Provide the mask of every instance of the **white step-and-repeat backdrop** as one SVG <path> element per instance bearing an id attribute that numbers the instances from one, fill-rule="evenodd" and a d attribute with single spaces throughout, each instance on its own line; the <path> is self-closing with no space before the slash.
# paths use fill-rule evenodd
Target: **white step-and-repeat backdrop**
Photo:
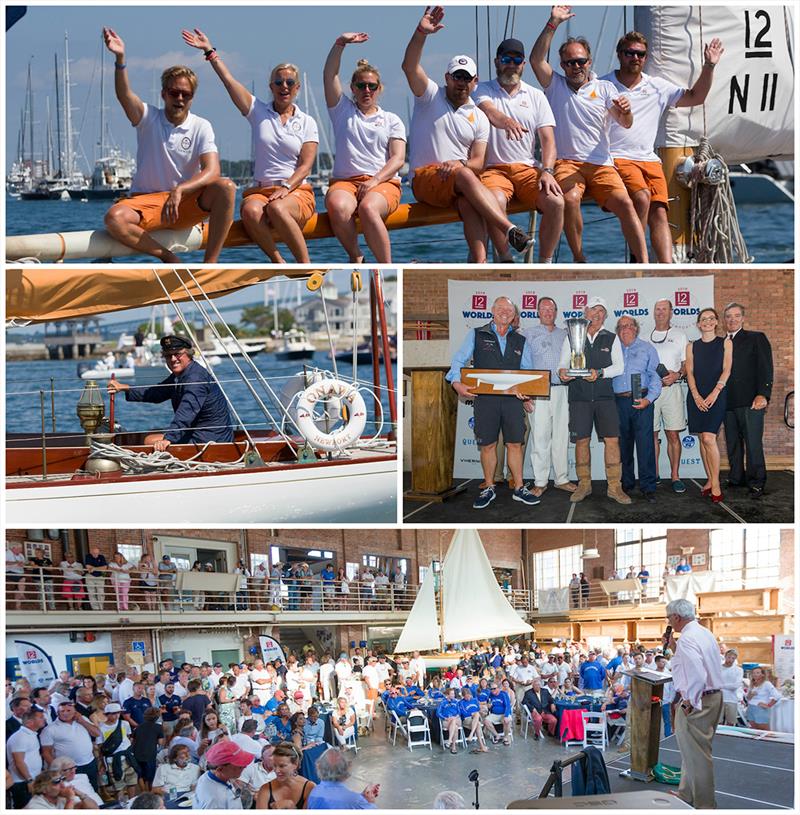
<path id="1" fill-rule="evenodd" d="M 617 319 L 624 314 L 634 316 L 641 325 L 640 338 L 648 340 L 654 327 L 653 306 L 660 299 L 670 299 L 674 308 L 672 325 L 685 331 L 690 341 L 699 337 L 695 321 L 700 310 L 714 304 L 714 278 L 710 275 L 693 277 L 629 278 L 621 279 L 560 281 L 448 281 L 448 292 L 450 332 L 449 336 L 451 356 L 458 349 L 468 331 L 491 320 L 491 305 L 498 296 L 508 296 L 521 310 L 521 329 L 538 325 L 538 299 L 545 296 L 553 298 L 558 306 L 557 326 L 562 326 L 566 318 L 583 315 L 583 308 L 590 296 L 599 296 L 605 299 L 610 311 L 605 327 L 614 332 Z M 454 478 L 482 478 L 479 451 L 474 439 L 472 401 L 459 400 L 454 465 Z M 681 434 L 682 451 L 680 471 L 682 477 L 704 477 L 698 439 L 685 432 Z M 596 479 L 605 479 L 602 451 L 592 455 L 592 476 Z M 665 443 L 661 443 L 659 470 L 661 477 L 669 477 L 669 465 Z M 528 450 L 525 456 L 524 478 L 534 477 Z M 570 478 L 576 478 L 574 464 L 574 445 L 569 446 Z M 591 445 L 593 450 L 600 444 L 593 433 Z"/>

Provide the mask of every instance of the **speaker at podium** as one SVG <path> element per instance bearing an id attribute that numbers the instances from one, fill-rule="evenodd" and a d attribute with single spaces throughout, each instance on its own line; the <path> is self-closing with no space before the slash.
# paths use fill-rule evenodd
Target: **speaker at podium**
<path id="1" fill-rule="evenodd" d="M 662 715 L 663 686 L 672 680 L 672 675 L 655 671 L 631 669 L 622 673 L 631 679 L 631 692 L 626 715 L 630 739 L 630 769 L 621 772 L 620 776 L 647 783 L 653 781 L 653 767 L 658 763 Z"/>

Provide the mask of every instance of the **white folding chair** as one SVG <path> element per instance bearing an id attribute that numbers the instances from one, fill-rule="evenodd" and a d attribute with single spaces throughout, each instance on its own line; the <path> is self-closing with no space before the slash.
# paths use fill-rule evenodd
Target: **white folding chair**
<path id="1" fill-rule="evenodd" d="M 533 723 L 531 713 L 527 705 L 522 704 L 520 707 L 521 714 L 520 729 L 524 739 L 527 740 L 528 736 L 528 729 L 533 726 Z"/>
<path id="2" fill-rule="evenodd" d="M 443 720 L 437 717 L 439 725 L 440 735 L 440 745 L 443 751 L 450 748 L 450 743 L 447 739 L 447 734 L 444 728 Z M 464 748 L 467 749 L 467 741 L 463 727 L 463 723 L 460 720 L 456 736 L 456 747 L 463 744 Z"/>
<path id="3" fill-rule="evenodd" d="M 415 710 L 411 710 L 407 716 L 406 725 L 406 734 L 409 751 L 413 751 L 413 747 L 420 746 L 428 746 L 432 751 L 432 742 L 430 730 L 427 717 L 421 711 Z M 422 736 L 415 740 L 414 736 Z"/>
<path id="4" fill-rule="evenodd" d="M 364 727 L 370 731 L 374 730 L 374 700 L 366 700 L 364 710 L 357 714 L 357 723 L 359 728 Z"/>
<path id="5" fill-rule="evenodd" d="M 353 731 L 350 735 L 345 737 L 345 747 L 348 749 L 353 749 L 357 755 L 359 748 L 357 743 L 356 732 L 357 725 L 353 727 Z"/>
<path id="6" fill-rule="evenodd" d="M 622 745 L 625 737 L 627 726 L 627 714 L 618 717 L 608 718 L 608 725 L 611 732 L 609 736 L 609 741 L 613 740 L 618 745 Z"/>
<path id="7" fill-rule="evenodd" d="M 401 732 L 404 737 L 408 738 L 405 725 L 395 710 L 391 710 L 390 712 L 389 727 L 389 736 L 392 740 L 393 747 L 396 743 L 396 740 L 398 731 Z"/>
<path id="8" fill-rule="evenodd" d="M 583 710 L 581 713 L 583 724 L 584 734 L 582 747 L 593 746 L 604 752 L 608 745 L 607 720 L 605 712 L 593 712 Z"/>

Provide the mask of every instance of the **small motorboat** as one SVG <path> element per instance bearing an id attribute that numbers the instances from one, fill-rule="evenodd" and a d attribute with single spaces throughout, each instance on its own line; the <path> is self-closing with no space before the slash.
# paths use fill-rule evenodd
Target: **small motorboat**
<path id="1" fill-rule="evenodd" d="M 296 328 L 293 328 L 289 331 L 284 333 L 282 337 L 282 345 L 275 353 L 276 358 L 280 360 L 293 360 L 312 359 L 316 349 L 308 340 L 304 332 Z"/>

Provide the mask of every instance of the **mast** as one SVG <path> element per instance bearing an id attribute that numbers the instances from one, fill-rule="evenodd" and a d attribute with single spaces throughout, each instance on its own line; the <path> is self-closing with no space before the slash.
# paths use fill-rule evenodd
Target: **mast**
<path id="1" fill-rule="evenodd" d="M 62 161 L 63 155 L 61 122 L 60 113 L 60 97 L 59 78 L 57 54 L 54 54 L 54 65 L 56 104 L 56 113 L 57 143 L 58 167 L 58 173 L 59 177 L 63 177 L 63 165 Z"/>
<path id="2" fill-rule="evenodd" d="M 101 49 L 100 66 L 100 139 L 99 146 L 100 152 L 99 159 L 104 159 L 106 155 L 105 134 L 105 103 L 104 80 L 104 69 L 105 61 L 103 52 Z M 102 32 L 101 39 L 102 41 Z"/>
<path id="3" fill-rule="evenodd" d="M 51 115 L 49 101 L 49 95 L 46 99 L 46 144 L 47 142 L 46 153 L 47 168 L 46 175 L 51 177 L 53 173 L 53 149 L 52 128 Z"/>
<path id="4" fill-rule="evenodd" d="M 27 85 L 27 101 L 28 117 L 29 139 L 29 152 L 31 171 L 31 178 L 33 178 L 34 155 L 33 100 L 31 77 L 31 64 L 29 60 L 28 66 Z"/>
<path id="5" fill-rule="evenodd" d="M 64 43 L 65 58 L 64 77 L 64 119 L 65 125 L 64 129 L 65 135 L 65 175 L 67 179 L 71 180 L 74 172 L 74 164 L 72 134 L 71 105 L 70 75 L 69 70 L 68 39 L 68 34 L 65 30 Z"/>
<path id="6" fill-rule="evenodd" d="M 304 71 L 303 76 L 304 107 L 306 112 L 310 112 L 309 101 L 309 88 L 307 79 L 307 75 Z M 320 167 L 319 148 L 316 153 L 314 165 L 316 178 L 319 179 L 320 175 Z"/>

